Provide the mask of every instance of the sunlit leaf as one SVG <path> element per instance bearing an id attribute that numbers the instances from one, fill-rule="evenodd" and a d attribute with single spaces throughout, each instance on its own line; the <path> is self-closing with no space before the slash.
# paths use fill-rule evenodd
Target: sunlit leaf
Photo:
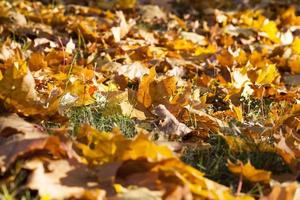
<path id="1" fill-rule="evenodd" d="M 258 70 L 258 76 L 256 80 L 256 84 L 264 85 L 265 84 L 270 84 L 280 75 L 277 69 L 275 64 L 270 64 L 272 65 L 267 65 L 260 70 Z"/>
<path id="2" fill-rule="evenodd" d="M 156 74 L 155 67 L 152 67 L 150 70 L 149 75 L 145 75 L 141 80 L 138 90 L 137 94 L 137 98 L 138 102 L 142 103 L 146 108 L 150 107 L 152 103 L 152 98 L 150 92 L 150 84 L 154 81 Z"/>
<path id="3" fill-rule="evenodd" d="M 234 164 L 230 162 L 229 161 L 227 165 L 229 170 L 233 173 L 237 174 L 241 174 L 248 180 L 254 182 L 265 182 L 265 183 L 269 182 L 269 181 L 271 177 L 271 172 L 264 170 L 257 169 L 251 165 L 250 161 L 248 161 L 245 165 L 241 163 L 235 164 Z"/>

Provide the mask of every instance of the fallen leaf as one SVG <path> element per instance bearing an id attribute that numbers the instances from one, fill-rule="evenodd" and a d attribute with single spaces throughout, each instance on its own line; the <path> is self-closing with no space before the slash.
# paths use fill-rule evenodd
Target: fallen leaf
<path id="1" fill-rule="evenodd" d="M 158 105 L 153 111 L 153 113 L 159 117 L 161 121 L 159 125 L 159 130 L 168 135 L 173 136 L 171 135 L 179 136 L 183 136 L 191 132 L 192 130 L 185 125 L 186 124 L 181 123 L 168 111 L 164 105 Z"/>
<path id="2" fill-rule="evenodd" d="M 16 134 L 20 134 L 25 138 L 29 139 L 30 138 L 38 138 L 42 136 L 45 136 L 45 134 L 42 129 L 42 128 L 37 125 L 27 122 L 16 114 L 11 114 L 7 115 L 4 115 L 0 117 L 0 139 L 1 137 L 4 139 Z"/>
<path id="3" fill-rule="evenodd" d="M 64 150 L 61 146 L 59 138 L 54 136 L 49 136 L 35 126 L 26 122 L 15 115 L 10 115 L 8 118 L 4 117 L 0 117 L 0 122 L 2 122 L 0 136 L 1 140 L 0 153 L 0 168 L 1 173 L 5 173 L 18 159 L 29 155 L 33 156 L 33 152 L 49 152 L 53 155 L 59 156 L 65 154 Z"/>
<path id="4" fill-rule="evenodd" d="M 101 199 L 105 198 L 107 191 L 111 193 L 110 195 L 114 193 L 114 190 L 112 186 L 112 178 L 115 174 L 115 172 L 119 165 L 110 165 L 110 169 L 108 172 L 107 168 L 103 167 L 103 169 L 106 169 L 105 173 L 99 173 L 101 169 L 98 171 L 94 169 L 90 169 L 86 166 L 82 164 L 73 162 L 68 160 L 46 160 L 46 162 L 41 162 L 41 160 L 31 160 L 26 162 L 24 168 L 32 171 L 29 177 L 26 187 L 33 190 L 37 190 L 41 196 L 48 196 L 52 199 L 66 199 L 70 198 L 93 199 Z"/>
<path id="5" fill-rule="evenodd" d="M 133 20 L 132 22 L 132 20 L 127 23 L 127 22 L 124 15 L 122 11 L 119 11 L 115 13 L 118 16 L 120 23 L 118 27 L 112 27 L 111 30 L 114 37 L 115 42 L 120 42 L 123 37 L 125 37 L 130 30 L 131 28 L 135 23 Z"/>
<path id="6" fill-rule="evenodd" d="M 264 85 L 265 84 L 270 84 L 280 75 L 276 67 L 276 65 L 272 64 L 271 65 L 267 65 L 260 70 L 258 70 L 258 76 L 256 80 L 256 84 Z"/>
<path id="7" fill-rule="evenodd" d="M 36 71 L 40 69 L 43 69 L 47 67 L 47 61 L 46 63 L 44 55 L 38 52 L 34 52 L 36 53 L 32 53 L 29 60 L 28 61 L 28 65 L 30 70 L 32 71 Z"/>
<path id="8" fill-rule="evenodd" d="M 121 193 L 120 191 L 117 196 L 121 199 L 141 199 L 141 198 L 145 200 L 161 200 L 163 195 L 161 191 L 152 191 L 147 188 L 141 187 L 137 188 L 131 188 L 129 189 L 123 188 Z"/>
<path id="9" fill-rule="evenodd" d="M 65 51 L 70 54 L 72 54 L 75 48 L 75 45 L 72 39 L 72 37 L 66 45 Z"/>
<path id="10" fill-rule="evenodd" d="M 291 164 L 293 160 L 294 162 L 295 157 L 295 153 L 293 151 L 289 146 L 288 144 L 287 146 L 286 139 L 282 136 L 281 135 L 280 141 L 276 144 L 275 145 L 276 150 L 279 155 L 281 155 L 284 160 L 289 164 Z"/>
<path id="11" fill-rule="evenodd" d="M 150 107 L 152 104 L 152 98 L 150 92 L 150 84 L 154 81 L 156 74 L 155 66 L 150 69 L 149 75 L 145 75 L 143 76 L 139 86 L 137 94 L 137 98 L 138 102 L 142 103 L 146 108 Z"/>
<path id="12" fill-rule="evenodd" d="M 120 107 L 122 111 L 122 114 L 125 116 L 129 116 L 131 118 L 135 118 L 139 120 L 145 120 L 146 118 L 145 114 L 144 112 L 137 109 L 132 106 L 134 105 L 132 105 L 128 102 L 125 101 L 120 103 Z"/>
<path id="13" fill-rule="evenodd" d="M 194 43 L 189 40 L 183 39 L 175 39 L 177 40 L 169 41 L 167 45 L 172 49 L 175 50 L 191 50 L 195 48 L 195 47 Z"/>
<path id="14" fill-rule="evenodd" d="M 156 5 L 145 5 L 141 7 L 141 15 L 142 21 L 150 23 L 154 21 L 155 20 L 163 20 L 163 21 L 167 19 L 167 15 L 161 10 L 161 8 Z"/>
<path id="15" fill-rule="evenodd" d="M 263 31 L 269 39 L 273 41 L 274 42 L 278 43 L 280 41 L 278 37 L 277 36 L 278 31 L 276 23 L 273 21 L 265 20 L 263 26 L 261 27 L 261 31 Z"/>
<path id="16" fill-rule="evenodd" d="M 241 163 L 235 164 L 229 161 L 227 164 L 229 171 L 235 174 L 241 174 L 248 180 L 252 182 L 261 182 L 268 183 L 270 180 L 271 176 L 271 172 L 264 170 L 257 169 L 254 167 L 252 165 L 249 160 L 245 165 Z"/>
<path id="17" fill-rule="evenodd" d="M 292 45 L 292 49 L 295 53 L 300 54 L 300 38 L 298 37 L 296 37 L 293 42 Z"/>
<path id="18" fill-rule="evenodd" d="M 134 63 L 126 65 L 121 65 L 123 66 L 118 67 L 117 73 L 120 75 L 123 75 L 127 77 L 131 80 L 134 80 L 135 78 L 139 79 L 144 76 L 144 75 L 149 74 L 149 69 L 142 64 L 143 63 L 138 62 L 134 62 Z"/>
<path id="19" fill-rule="evenodd" d="M 35 87 L 36 87 L 35 81 L 27 65 L 23 66 L 24 70 L 19 71 L 19 69 L 14 69 L 16 68 L 11 61 L 8 61 L 9 68 L 3 73 L 3 78 L 0 82 L 0 98 L 5 101 L 7 105 L 15 109 L 19 112 L 23 112 L 26 115 L 44 115 L 46 110 L 43 106 L 43 102 L 42 102 L 40 97 L 39 97 Z"/>
<path id="20" fill-rule="evenodd" d="M 196 33 L 190 32 L 181 32 L 181 37 L 182 35 L 183 39 L 189 40 L 199 45 L 203 45 L 203 46 L 208 44 L 208 43 L 205 37 Z"/>
<path id="21" fill-rule="evenodd" d="M 89 134 L 88 136 L 88 140 L 96 145 L 94 149 L 90 149 L 87 145 L 81 143 L 77 143 L 78 148 L 82 150 L 83 154 L 87 160 L 93 163 L 97 162 L 101 164 L 110 162 L 115 161 L 134 160 L 143 158 L 153 162 L 168 158 L 174 157 L 173 153 L 165 146 L 158 146 L 147 138 L 147 136 L 141 133 L 132 140 L 127 139 L 119 133 L 114 134 L 99 132 L 87 126 L 81 129 L 81 135 Z M 139 151 L 135 150 L 139 149 Z"/>
<path id="22" fill-rule="evenodd" d="M 275 185 L 269 195 L 261 197 L 260 200 L 272 200 L 276 199 L 285 200 L 294 200 L 299 199 L 300 195 L 299 187 L 299 183 L 297 182 L 290 182 L 292 183 L 286 182 L 288 183 L 279 184 L 275 184 Z"/>

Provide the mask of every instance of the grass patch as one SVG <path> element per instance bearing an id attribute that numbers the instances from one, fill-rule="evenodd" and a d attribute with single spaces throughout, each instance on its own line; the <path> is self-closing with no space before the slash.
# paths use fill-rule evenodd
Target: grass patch
<path id="1" fill-rule="evenodd" d="M 109 116 L 103 114 L 105 110 L 106 109 L 101 106 L 96 105 L 98 104 L 93 104 L 93 105 L 74 107 L 70 108 L 66 114 L 69 119 L 70 126 L 72 134 L 76 134 L 77 131 L 79 127 L 83 124 L 88 124 L 100 131 L 112 131 L 112 129 L 116 127 L 120 128 L 120 129 L 126 137 L 130 138 L 134 137 L 136 133 L 135 128 L 135 121 L 130 118 L 126 116 L 117 113 Z"/>
<path id="2" fill-rule="evenodd" d="M 258 144 L 252 143 L 252 147 L 250 151 L 233 152 L 229 147 L 227 143 L 223 137 L 218 135 L 211 135 L 207 141 L 210 145 L 210 147 L 202 148 L 204 147 L 200 147 L 186 148 L 181 158 L 185 163 L 189 164 L 194 167 L 205 173 L 206 177 L 220 183 L 228 186 L 236 190 L 239 181 L 239 177 L 231 173 L 228 169 L 226 164 L 228 160 L 234 161 L 241 160 L 244 164 L 250 159 L 251 164 L 258 169 L 264 169 L 270 171 L 274 174 L 279 174 L 290 171 L 288 167 L 281 157 L 274 152 L 264 152 L 258 151 Z M 256 184 L 251 183 L 244 180 L 243 185 L 243 192 L 254 193 L 251 195 L 258 195 L 258 193 L 261 189 L 262 185 Z M 247 141 L 249 145 L 249 141 Z"/>

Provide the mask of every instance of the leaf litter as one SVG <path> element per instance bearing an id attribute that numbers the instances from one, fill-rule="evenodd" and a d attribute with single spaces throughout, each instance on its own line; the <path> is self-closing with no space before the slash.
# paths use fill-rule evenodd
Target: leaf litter
<path id="1" fill-rule="evenodd" d="M 173 1 L 138 1 L 134 0 L 92 1 L 17 1 L 0 1 L 0 114 L 0 199 L 23 199 L 191 199 L 299 199 L 300 120 L 300 94 L 299 90 L 300 56 L 299 43 L 300 8 L 296 1 L 191 1 L 187 0 Z"/>

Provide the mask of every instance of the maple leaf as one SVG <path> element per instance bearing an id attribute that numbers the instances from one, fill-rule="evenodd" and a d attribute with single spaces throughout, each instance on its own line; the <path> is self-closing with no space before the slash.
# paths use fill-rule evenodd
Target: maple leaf
<path id="1" fill-rule="evenodd" d="M 265 162 L 266 169 L 272 169 L 273 174 L 284 171 L 286 166 L 290 168 L 290 172 L 272 178 L 287 181 L 294 181 L 299 173 L 300 141 L 297 133 L 300 129 L 299 120 L 299 106 L 300 40 L 298 27 L 300 23 L 297 0 L 281 1 L 253 1 L 225 0 L 202 1 L 182 0 L 154 1 L 142 0 L 56 1 L 55 6 L 51 6 L 48 0 L 38 1 L 0 1 L 0 111 L 0 113 L 14 112 L 36 124 L 26 122 L 16 115 L 7 114 L 0 117 L 0 164 L 1 180 L 16 199 L 21 199 L 24 186 L 29 190 L 28 194 L 38 193 L 38 198 L 46 199 L 69 198 L 87 199 L 108 198 L 131 198 L 140 195 L 144 198 L 187 199 L 252 199 L 244 195 L 233 196 L 230 189 L 206 178 L 203 173 L 185 164 L 178 159 L 179 150 L 193 146 L 203 150 L 213 134 L 220 134 L 234 154 L 232 160 L 245 153 L 254 164 L 250 153 L 273 153 L 279 156 L 280 167 Z M 264 198 L 271 199 L 280 198 L 287 199 L 297 195 L 296 184 L 275 184 L 268 171 L 257 169 L 249 163 L 240 164 L 227 163 L 232 172 L 248 179 L 250 186 L 262 181 L 268 187 L 263 189 Z M 221 180 L 206 169 L 207 176 L 219 182 L 231 178 L 232 174 L 225 173 Z M 26 181 L 17 181 L 20 170 L 26 170 Z M 228 160 L 224 149 L 219 149 L 220 160 Z M 218 161 L 209 163 L 211 169 L 219 169 Z M 86 123 L 102 130 L 112 130 L 112 133 L 93 130 Z M 163 133 L 176 136 L 162 141 Z M 203 157 L 216 158 L 206 150 Z M 194 166 L 200 168 L 198 162 L 189 162 Z M 124 133 L 117 130 L 115 126 L 120 126 Z M 130 134 L 122 127 L 130 127 Z M 48 135 L 45 130 L 49 130 L 54 135 Z M 134 129 L 139 133 L 133 138 Z M 18 192 L 11 191 L 14 185 Z M 255 142 L 249 144 L 248 137 Z M 241 191 L 249 192 L 244 186 Z M 71 136 L 66 130 L 72 130 Z"/>
<path id="2" fill-rule="evenodd" d="M 45 114 L 46 110 L 43 106 L 43 103 L 37 92 L 35 88 L 36 86 L 35 81 L 30 71 L 27 66 L 27 64 L 23 61 L 18 61 L 14 62 L 10 60 L 4 63 L 10 67 L 3 73 L 3 78 L 0 82 L 0 98 L 6 102 L 10 106 L 14 108 L 19 112 L 23 112 L 24 114 L 31 115 L 41 114 L 41 115 Z"/>
<path id="3" fill-rule="evenodd" d="M 119 167 L 117 180 L 121 178 L 123 184 L 135 184 L 143 186 L 158 184 L 155 177 L 154 181 L 157 183 L 152 183 L 153 178 L 145 179 L 149 181 L 139 184 L 140 173 L 133 170 L 136 166 L 141 168 L 144 181 L 147 172 L 161 173 L 165 173 L 182 181 L 182 183 L 187 185 L 194 194 L 202 197 L 209 198 L 215 197 L 216 195 L 221 199 L 225 197 L 232 198 L 229 189 L 223 186 L 217 184 L 203 177 L 203 173 L 200 172 L 192 167 L 185 164 L 178 160 L 172 152 L 166 146 L 158 146 L 147 138 L 147 136 L 140 134 L 132 140 L 126 139 L 118 133 L 100 133 L 94 130 L 89 127 L 85 127 L 82 131 L 81 135 L 86 135 L 89 142 L 96 146 L 92 149 L 86 145 L 81 143 L 77 143 L 77 147 L 82 150 L 85 159 L 92 163 L 100 162 L 101 163 L 106 163 L 118 161 L 122 161 L 125 163 Z M 135 177 L 134 179 L 130 179 L 131 175 Z M 162 180 L 164 182 L 170 182 L 167 180 Z M 126 183 L 127 180 L 130 183 Z M 249 196 L 248 199 L 252 199 Z"/>
<path id="4" fill-rule="evenodd" d="M 114 190 L 112 184 L 112 178 L 115 174 L 115 171 L 119 165 L 117 163 L 116 166 L 110 165 L 110 174 L 106 167 L 101 168 L 103 169 L 98 168 L 98 171 L 94 171 L 90 170 L 87 166 L 70 160 L 47 160 L 43 162 L 37 159 L 32 159 L 34 160 L 27 161 L 24 166 L 25 169 L 32 171 L 29 177 L 29 181 L 25 186 L 33 190 L 37 190 L 42 197 L 48 196 L 52 199 L 82 198 L 85 199 L 101 199 L 108 195 L 114 194 Z M 101 170 L 105 170 L 105 173 L 101 172 Z M 112 191 L 109 193 L 105 192 L 107 191 Z M 44 165 L 47 164 L 47 167 Z M 97 173 L 97 176 L 94 175 Z M 105 187 L 106 191 L 104 189 Z"/>
<path id="5" fill-rule="evenodd" d="M 234 164 L 229 161 L 227 165 L 230 172 L 237 174 L 241 174 L 248 180 L 254 182 L 263 182 L 268 183 L 270 180 L 271 176 L 271 172 L 269 172 L 265 170 L 261 170 L 257 169 L 251 165 L 250 161 L 248 161 L 245 165 L 243 164 Z"/>
<path id="6" fill-rule="evenodd" d="M 14 114 L 13 115 L 5 116 L 0 117 L 1 126 L 0 129 L 0 137 L 2 141 L 0 147 L 0 172 L 5 173 L 17 159 L 21 158 L 27 155 L 32 155 L 33 152 L 44 151 L 50 152 L 54 155 L 59 156 L 64 154 L 65 152 L 60 145 L 60 141 L 58 137 L 45 135 L 47 134 L 40 130 L 32 124 L 28 123 Z M 19 135 L 19 137 L 16 136 Z"/>
<path id="7" fill-rule="evenodd" d="M 139 86 L 137 94 L 137 98 L 138 102 L 142 103 L 146 108 L 150 107 L 152 104 L 152 98 L 150 92 L 150 84 L 154 81 L 156 74 L 155 67 L 152 67 L 150 70 L 149 75 L 144 75 Z"/>
<path id="8" fill-rule="evenodd" d="M 279 76 L 280 76 L 276 67 L 277 66 L 273 64 L 271 65 L 266 65 L 265 67 L 258 71 L 258 76 L 256 80 L 256 84 L 264 85 L 265 84 L 270 84 Z"/>

